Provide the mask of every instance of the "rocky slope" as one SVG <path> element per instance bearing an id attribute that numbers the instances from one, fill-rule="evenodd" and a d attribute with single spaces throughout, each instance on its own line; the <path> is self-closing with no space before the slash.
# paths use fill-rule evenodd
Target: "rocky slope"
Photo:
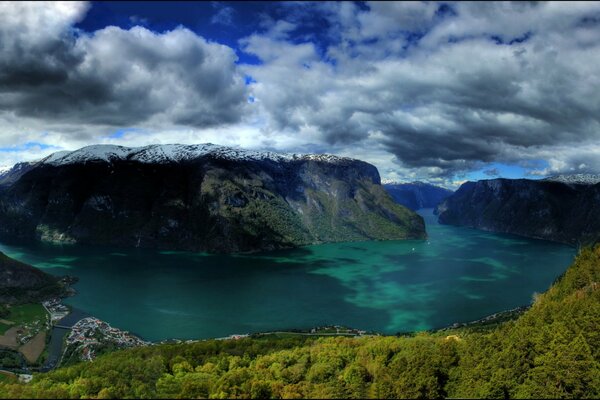
<path id="1" fill-rule="evenodd" d="M 0 252 L 0 304 L 6 304 L 35 302 L 58 296 L 64 295 L 66 289 L 64 285 L 60 283 L 58 279 L 39 270 L 31 266 L 12 259 Z"/>
<path id="2" fill-rule="evenodd" d="M 333 241 L 404 239 L 426 237 L 422 217 L 393 202 L 381 185 L 377 168 L 365 162 L 327 155 L 302 155 L 247 151 L 212 145 L 158 145 L 139 148 L 99 145 L 70 152 L 56 153 L 36 163 L 19 164 L 0 178 L 0 236 L 42 240 L 47 242 L 101 244 L 224 252 L 240 252 L 282 248 Z"/>
<path id="3" fill-rule="evenodd" d="M 383 186 L 396 202 L 412 210 L 417 210 L 423 208 L 431 208 L 435 207 L 443 200 L 452 194 L 452 191 L 444 188 L 418 181 L 410 183 L 389 183 L 383 184 Z"/>
<path id="4" fill-rule="evenodd" d="M 440 204 L 437 209 L 441 223 L 467 226 L 490 231 L 516 234 L 529 237 L 545 239 L 575 245 L 596 242 L 600 237 L 600 185 L 585 182 L 578 179 L 562 178 L 543 180 L 511 179 L 496 179 L 465 183 L 455 193 Z"/>

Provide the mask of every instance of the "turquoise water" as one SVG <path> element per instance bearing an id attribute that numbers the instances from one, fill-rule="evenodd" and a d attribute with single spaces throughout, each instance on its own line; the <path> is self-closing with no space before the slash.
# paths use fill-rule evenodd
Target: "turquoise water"
<path id="1" fill-rule="evenodd" d="M 574 249 L 554 243 L 437 224 L 431 210 L 421 210 L 426 220 L 429 239 L 425 241 L 391 241 L 330 244 L 252 255 L 212 255 L 195 253 L 97 247 L 34 245 L 20 246 L 0 244 L 0 251 L 56 275 L 70 274 L 81 278 L 75 287 L 79 293 L 65 302 L 109 322 L 114 326 L 134 332 L 149 340 L 205 338 L 290 328 L 309 328 L 314 326 L 335 324 L 392 334 L 401 331 L 424 330 L 477 319 L 492 313 L 530 303 L 534 292 L 544 291 L 570 265 L 575 253 Z"/>

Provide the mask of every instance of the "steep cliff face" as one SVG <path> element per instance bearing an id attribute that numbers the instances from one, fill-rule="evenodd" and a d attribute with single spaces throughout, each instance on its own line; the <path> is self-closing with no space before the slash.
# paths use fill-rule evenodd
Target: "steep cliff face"
<path id="1" fill-rule="evenodd" d="M 453 193 L 452 191 L 444 188 L 417 181 L 410 183 L 392 183 L 384 184 L 383 186 L 396 202 L 412 210 L 417 210 L 423 208 L 434 208 L 443 200 L 448 197 Z"/>
<path id="2" fill-rule="evenodd" d="M 326 155 L 297 155 L 244 151 L 213 145 L 184 146 L 168 145 L 132 149 L 115 146 L 93 146 L 73 152 L 55 154 L 36 164 L 18 177 L 9 172 L 5 177 L 12 177 L 12 182 L 0 181 L 0 236 L 27 238 L 51 242 L 101 244 L 224 252 L 238 252 L 282 248 L 325 242 L 340 241 L 425 238 L 423 218 L 393 202 L 381 186 L 379 175 L 375 167 L 362 161 Z"/>
<path id="3" fill-rule="evenodd" d="M 0 304 L 22 303 L 40 301 L 56 296 L 61 296 L 65 294 L 65 287 L 59 283 L 58 279 L 39 270 L 31 266 L 12 259 L 0 252 Z"/>
<path id="4" fill-rule="evenodd" d="M 440 204 L 437 209 L 441 223 L 467 226 L 489 231 L 509 233 L 555 241 L 575 245 L 594 242 L 600 238 L 600 185 L 575 180 L 561 179 L 544 180 L 510 179 L 494 179 L 464 183 L 455 193 Z"/>

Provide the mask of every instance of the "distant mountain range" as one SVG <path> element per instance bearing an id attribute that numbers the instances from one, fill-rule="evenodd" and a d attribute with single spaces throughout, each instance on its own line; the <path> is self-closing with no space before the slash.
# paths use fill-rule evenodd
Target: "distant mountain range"
<path id="1" fill-rule="evenodd" d="M 47 242 L 101 244 L 223 252 L 241 252 L 273 249 L 336 241 L 375 240 L 421 238 L 426 236 L 422 217 L 395 203 L 380 184 L 379 173 L 373 165 L 358 160 L 327 155 L 284 154 L 241 150 L 208 144 L 200 145 L 157 145 L 135 148 L 106 145 L 89 146 L 72 152 L 59 152 L 36 162 L 18 164 L 0 176 L 0 236 L 39 240 Z"/>
<path id="2" fill-rule="evenodd" d="M 426 183 L 417 181 L 410 183 L 398 183 L 392 182 L 383 184 L 383 186 L 396 202 L 412 210 L 417 210 L 423 208 L 434 208 L 443 200 L 452 194 L 453 192 L 447 189 Z"/>
<path id="3" fill-rule="evenodd" d="M 489 231 L 509 233 L 576 245 L 596 242 L 600 237 L 600 187 L 597 175 L 563 175 L 540 180 L 516 179 L 496 179 L 465 183 L 451 196 L 444 200 L 437 208 L 440 223 L 466 226 Z"/>

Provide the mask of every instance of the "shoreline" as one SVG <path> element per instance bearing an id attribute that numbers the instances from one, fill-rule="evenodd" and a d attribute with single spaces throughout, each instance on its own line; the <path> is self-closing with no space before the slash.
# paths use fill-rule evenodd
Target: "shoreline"
<path id="1" fill-rule="evenodd" d="M 387 337 L 412 336 L 420 332 L 436 333 L 471 327 L 475 328 L 479 327 L 484 328 L 515 319 L 531 307 L 527 305 L 501 311 L 486 316 L 479 319 L 465 322 L 457 322 L 443 327 L 421 331 L 398 332 L 394 334 L 385 334 L 380 332 L 363 330 L 337 325 L 330 325 L 301 329 L 294 328 L 279 330 L 239 334 L 231 334 L 227 336 L 198 339 L 183 339 L 171 338 L 154 341 L 147 341 L 140 335 L 113 327 L 107 322 L 94 317 L 84 311 L 68 306 L 70 312 L 51 326 L 51 339 L 47 346 L 49 354 L 43 365 L 36 368 L 27 368 L 28 372 L 46 373 L 60 367 L 69 346 L 79 347 L 77 343 L 67 343 L 65 337 L 73 332 L 73 327 L 77 326 L 87 320 L 96 320 L 100 324 L 105 324 L 112 331 L 138 339 L 137 344 L 130 346 L 123 346 L 122 349 L 144 346 L 152 346 L 168 344 L 187 344 L 215 340 L 227 340 L 258 339 L 270 336 L 285 335 L 290 335 L 310 337 L 352 337 L 356 338 L 378 336 Z M 89 354 L 94 352 L 87 351 L 82 362 L 94 360 Z M 65 326 L 60 322 L 67 319 Z M 102 345 L 102 341 L 93 343 Z"/>

